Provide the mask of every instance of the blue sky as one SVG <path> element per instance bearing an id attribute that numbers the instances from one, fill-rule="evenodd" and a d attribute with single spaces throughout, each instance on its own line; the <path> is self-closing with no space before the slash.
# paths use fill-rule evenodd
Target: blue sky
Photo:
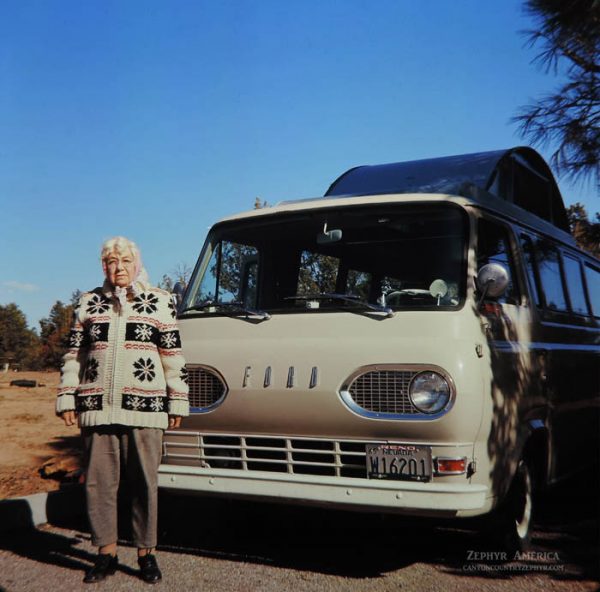
<path id="1" fill-rule="evenodd" d="M 537 51 L 526 47 L 521 31 L 533 26 L 520 1 L 296 0 L 114 0 L 4 0 L 0 7 L 0 305 L 15 301 L 35 328 L 56 300 L 68 301 L 74 289 L 90 289 L 102 282 L 98 253 L 102 240 L 122 233 L 140 245 L 146 267 L 155 283 L 181 263 L 194 264 L 209 226 L 223 216 L 251 208 L 257 195 L 272 204 L 281 200 L 321 196 L 334 179 L 349 167 L 498 149 L 523 144 L 510 120 L 518 107 L 551 90 L 561 81 L 529 64 Z M 599 209 L 594 186 L 573 186 L 559 180 L 566 204 L 582 201 L 591 215 Z M 540 150 L 548 159 L 551 148 Z"/>

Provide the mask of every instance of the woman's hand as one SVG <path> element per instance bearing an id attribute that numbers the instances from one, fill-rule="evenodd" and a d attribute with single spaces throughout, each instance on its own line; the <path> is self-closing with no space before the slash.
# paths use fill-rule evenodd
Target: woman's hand
<path id="1" fill-rule="evenodd" d="M 169 429 L 175 428 L 179 428 L 181 423 L 181 416 L 169 415 Z"/>
<path id="2" fill-rule="evenodd" d="M 62 413 L 61 412 L 61 417 L 63 420 L 66 426 L 72 426 L 76 424 L 76 419 L 77 415 L 75 411 L 73 410 L 69 410 L 71 411 L 66 411 Z"/>

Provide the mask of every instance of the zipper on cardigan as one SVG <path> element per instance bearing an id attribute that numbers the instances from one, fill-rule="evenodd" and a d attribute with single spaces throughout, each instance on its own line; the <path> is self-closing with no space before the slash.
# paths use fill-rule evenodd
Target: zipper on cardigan
<path id="1" fill-rule="evenodd" d="M 109 403 L 111 407 L 111 422 L 115 417 L 115 406 L 114 402 L 115 396 L 115 381 L 117 374 L 117 344 L 119 340 L 120 319 L 121 313 L 121 308 L 117 312 L 117 317 L 115 327 L 115 335 L 113 345 L 113 362 L 111 383 L 110 398 Z"/>

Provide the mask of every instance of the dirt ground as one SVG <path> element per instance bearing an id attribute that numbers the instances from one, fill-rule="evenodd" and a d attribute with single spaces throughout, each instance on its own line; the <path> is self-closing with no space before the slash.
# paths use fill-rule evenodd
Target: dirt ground
<path id="1" fill-rule="evenodd" d="M 59 380 L 59 372 L 9 372 L 0 374 L 0 416 L 3 420 L 0 424 L 0 499 L 59 489 L 61 481 L 78 479 L 76 471 L 80 464 L 80 442 L 78 427 L 67 428 L 54 412 L 56 390 Z M 10 386 L 10 382 L 15 380 L 34 380 L 38 386 L 32 387 Z"/>
<path id="2" fill-rule="evenodd" d="M 163 492 L 159 516 L 161 566 L 169 576 L 162 589 L 251 590 L 272 590 L 374 592 L 426 590 L 522 592 L 547 591 L 591 592 L 597 590 L 600 579 L 599 512 L 600 478 L 596 472 L 565 483 L 544 498 L 535 518 L 532 553 L 504 564 L 473 556 L 474 552 L 495 550 L 480 539 L 477 531 L 462 524 L 439 524 L 393 517 L 382 517 L 318 509 L 182 496 Z M 56 489 L 78 466 L 80 448 L 79 429 L 66 427 L 53 413 L 59 373 L 0 373 L 0 499 Z M 80 524 L 74 532 L 61 522 L 22 532 L 18 537 L 0 537 L 0 590 L 33 592 L 59 586 L 78 590 L 83 572 L 95 558 L 87 527 Z M 140 590 L 147 584 L 136 586 L 135 551 L 128 542 L 119 553 L 126 560 L 110 584 L 112 590 Z M 29 379 L 45 385 L 33 387 L 10 387 L 10 380 Z"/>

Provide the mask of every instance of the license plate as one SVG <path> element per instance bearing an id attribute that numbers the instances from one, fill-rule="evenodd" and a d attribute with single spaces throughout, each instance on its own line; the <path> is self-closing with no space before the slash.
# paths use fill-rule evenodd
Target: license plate
<path id="1" fill-rule="evenodd" d="M 367 473 L 369 478 L 427 481 L 431 480 L 432 470 L 432 462 L 431 447 L 421 446 L 393 444 L 367 445 L 366 453 Z"/>

